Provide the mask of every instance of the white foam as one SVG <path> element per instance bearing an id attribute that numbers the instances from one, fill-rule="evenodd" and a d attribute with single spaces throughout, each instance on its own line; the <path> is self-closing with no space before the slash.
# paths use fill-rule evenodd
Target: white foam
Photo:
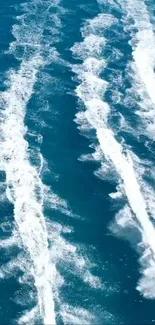
<path id="1" fill-rule="evenodd" d="M 23 253 L 17 253 L 19 254 L 12 257 L 14 257 L 13 260 L 11 255 L 8 257 L 10 258 L 8 262 L 2 265 L 1 264 L 0 277 L 1 279 L 13 277 L 16 275 L 19 270 L 23 272 L 24 272 L 24 277 L 28 279 L 29 279 L 28 283 L 31 283 L 32 278 L 31 269 L 32 267 L 27 255 L 26 254 L 24 250 L 24 248 L 22 252 Z M 17 277 L 18 282 L 21 283 L 25 283 L 27 282 L 23 281 L 22 277 L 20 278 Z M 15 244 L 17 245 L 20 243 L 18 242 Z M 22 244 L 20 245 L 23 249 Z M 10 249 L 9 248 L 9 253 L 10 253 Z M 14 245 L 15 245 L 14 241 L 13 244 Z M 8 247 L 10 248 L 11 246 Z M 7 246 L 6 247 L 7 249 Z"/>
<path id="2" fill-rule="evenodd" d="M 117 323 L 122 324 L 123 324 L 121 320 L 120 319 L 115 317 L 114 315 L 103 308 L 101 310 L 98 305 L 97 308 L 97 310 L 94 310 L 94 306 L 92 304 L 91 312 L 89 312 L 84 308 L 79 308 L 72 306 L 67 305 L 69 304 L 65 304 L 64 303 L 63 308 L 61 313 L 64 324 L 69 325 L 76 324 L 74 325 L 82 324 L 86 325 L 90 324 L 101 324 L 101 321 L 102 323 L 104 319 L 104 323 L 109 324 L 115 324 L 117 319 Z"/>
<path id="3" fill-rule="evenodd" d="M 133 155 L 133 152 L 132 154 L 132 158 L 138 174 L 138 180 L 141 187 L 143 191 L 143 196 L 144 196 L 148 211 L 150 216 L 154 219 L 155 219 L 155 212 L 154 214 L 155 208 L 155 200 L 154 193 L 155 175 L 155 171 L 153 162 L 149 161 L 143 159 L 143 160 L 137 159 L 136 155 Z"/>
<path id="4" fill-rule="evenodd" d="M 108 195 L 113 199 L 117 199 L 122 197 L 122 191 L 115 191 L 117 192 L 113 192 Z"/>
<path id="5" fill-rule="evenodd" d="M 91 145 L 88 147 L 94 148 L 92 149 L 96 149 L 94 150 L 96 151 L 91 154 L 81 155 L 79 159 L 81 161 L 95 161 L 93 160 L 101 162 L 103 157 L 103 154 L 101 150 L 100 146 L 97 146 L 95 147 Z M 76 121 L 78 122 L 78 118 Z"/>
<path id="6" fill-rule="evenodd" d="M 62 318 L 64 322 L 64 324 L 73 324 L 77 325 L 82 324 L 86 325 L 88 324 L 92 324 L 92 322 L 94 319 L 95 318 L 94 315 L 83 308 L 79 308 L 70 306 L 66 304 L 66 305 L 64 304 L 61 312 Z"/>
<path id="7" fill-rule="evenodd" d="M 86 23 L 82 29 L 81 28 L 81 33 L 83 37 L 90 36 L 92 33 L 95 40 L 96 35 L 98 36 L 100 35 L 102 39 L 102 42 L 105 42 L 105 40 L 103 37 L 103 33 L 105 29 L 110 27 L 113 24 L 117 23 L 117 18 L 110 14 L 102 13 L 100 13 L 94 18 L 90 20 L 87 20 L 87 25 Z"/>
<path id="8" fill-rule="evenodd" d="M 49 50 L 47 57 L 51 59 L 53 54 L 53 49 L 51 54 L 49 44 L 44 44 L 43 35 L 43 27 L 46 25 L 47 13 L 49 9 L 47 1 L 46 6 L 42 3 L 45 13 L 42 17 L 40 24 L 36 23 L 38 9 L 40 10 L 41 1 L 35 1 L 35 3 L 27 3 L 23 4 L 23 8 L 24 14 L 18 18 L 19 24 L 13 27 L 13 33 L 15 40 L 10 46 L 9 50 L 16 58 L 22 60 L 18 71 L 10 70 L 7 77 L 6 85 L 8 89 L 0 94 L 0 103 L 2 108 L 0 129 L 1 135 L 0 147 L 1 153 L 1 169 L 5 171 L 7 188 L 6 190 L 7 198 L 14 204 L 14 216 L 23 244 L 27 247 L 31 260 L 31 265 L 28 263 L 30 275 L 33 276 L 38 295 L 38 301 L 40 316 L 43 320 L 44 324 L 55 324 L 55 315 L 53 290 L 56 273 L 56 269 L 50 258 L 48 247 L 48 237 L 45 220 L 43 213 L 43 185 L 39 177 L 40 169 L 39 171 L 29 163 L 28 144 L 24 138 L 26 132 L 26 128 L 24 124 L 25 113 L 26 107 L 32 95 L 37 76 L 38 70 L 47 62 L 42 54 L 47 54 L 47 50 Z M 9 272 L 17 266 L 15 260 L 8 263 L 7 268 Z M 2 245 L 12 245 L 14 242 L 14 238 L 4 241 Z M 21 322 L 31 319 L 32 313 L 22 317 Z M 22 284 L 23 280 L 28 280 L 26 272 L 24 276 L 19 279 Z M 33 17 L 27 24 L 30 12 Z M 26 266 L 23 271 L 27 271 Z"/>
<path id="9" fill-rule="evenodd" d="M 107 293 L 109 288 L 105 287 L 101 280 L 98 276 L 93 274 L 98 267 L 92 259 L 92 252 L 93 248 L 91 247 L 90 251 L 87 250 L 85 246 L 78 244 L 70 243 L 70 240 L 65 239 L 65 235 L 73 232 L 73 228 L 66 227 L 55 222 L 49 222 L 48 224 L 49 244 L 51 259 L 56 266 L 60 273 L 57 277 L 55 281 L 55 287 L 59 288 L 60 287 L 65 288 L 65 295 L 63 290 L 61 295 L 57 296 L 57 300 L 60 307 L 60 314 L 65 325 L 72 324 L 78 324 L 82 323 L 91 324 L 92 317 L 95 323 L 96 319 L 96 316 L 90 312 L 90 304 L 91 298 L 88 297 L 87 306 L 87 310 L 83 309 L 83 300 L 80 296 L 80 300 L 78 303 L 75 299 L 71 304 L 66 305 L 66 298 L 69 288 L 69 295 L 72 296 L 72 287 L 76 286 L 76 282 L 74 282 L 74 276 L 82 281 L 88 288 L 88 290 L 100 290 L 104 289 Z M 73 277 L 73 281 L 67 283 L 62 276 L 63 276 L 63 272 L 69 275 L 69 279 Z M 78 291 L 74 290 L 78 297 Z M 94 305 L 94 312 L 96 308 Z"/>
<path id="10" fill-rule="evenodd" d="M 91 287 L 97 289 L 102 289 L 102 284 L 100 278 L 91 273 L 91 268 L 96 266 L 88 257 L 88 252 L 86 252 L 86 248 L 76 244 L 76 246 L 70 243 L 63 238 L 63 234 L 71 232 L 72 230 L 71 228 L 65 227 L 57 223 L 52 222 L 52 224 L 48 222 L 48 230 L 50 246 L 50 253 L 52 261 L 56 264 L 62 264 L 63 268 L 67 268 L 71 272 L 79 277 Z M 59 299 L 61 300 L 61 296 Z"/>
<path id="11" fill-rule="evenodd" d="M 105 0 L 97 0 L 97 1 L 100 5 L 104 4 L 105 6 L 105 2 L 110 8 L 116 8 L 114 9 L 120 10 L 120 7 L 116 0 L 106 0 L 106 3 Z"/>
<path id="12" fill-rule="evenodd" d="M 18 323 L 20 325 L 24 325 L 28 324 L 35 325 L 36 323 L 36 318 L 38 311 L 38 310 L 36 307 L 27 312 L 19 318 Z"/>
<path id="13" fill-rule="evenodd" d="M 133 217 L 131 220 L 127 214 L 125 218 L 120 218 L 120 222 L 121 226 L 125 227 L 124 221 L 128 228 L 130 221 L 132 227 L 135 226 L 138 228 L 141 233 L 142 237 L 142 246 L 145 255 L 146 250 L 149 249 L 149 253 L 147 261 L 145 260 L 144 267 L 142 257 L 140 260 L 141 264 L 143 267 L 142 275 L 143 274 L 142 278 L 137 288 L 137 289 L 141 291 L 145 297 L 150 298 L 155 297 L 155 293 L 150 284 L 150 280 L 155 282 L 153 274 L 152 269 L 150 271 L 150 264 L 154 265 L 155 253 L 155 230 L 154 225 L 151 221 L 147 211 L 151 208 L 150 203 L 150 194 L 146 201 L 144 199 L 146 198 L 146 194 L 145 190 L 143 196 L 141 192 L 143 188 L 141 183 L 141 188 L 137 180 L 138 177 L 136 177 L 131 159 L 129 160 L 122 154 L 122 150 L 120 145 L 116 141 L 113 134 L 108 130 L 106 130 L 106 136 L 104 130 L 100 128 L 98 135 L 99 140 L 102 148 L 107 155 L 109 155 L 115 166 L 117 171 L 121 177 L 124 183 L 124 189 L 128 199 L 131 208 L 138 222 L 133 222 Z M 113 150 L 109 150 L 110 147 Z M 105 141 L 105 136 L 107 138 Z M 146 187 L 146 183 L 144 187 Z"/>
<path id="14" fill-rule="evenodd" d="M 0 126 L 4 141 L 0 143 L 1 151 L 1 164 L 6 173 L 7 191 L 7 196 L 14 205 L 14 217 L 17 223 L 24 245 L 26 245 L 29 251 L 33 265 L 33 274 L 35 279 L 35 283 L 38 293 L 38 298 L 41 315 L 44 319 L 44 323 L 55 323 L 54 303 L 53 299 L 51 277 L 55 275 L 55 268 L 49 261 L 47 233 L 46 227 L 41 205 L 37 202 L 36 195 L 36 191 L 41 191 L 42 184 L 36 169 L 30 165 L 27 152 L 27 144 L 24 138 L 25 129 L 24 125 L 25 107 L 33 91 L 33 87 L 36 79 L 36 73 L 42 61 L 40 57 L 35 56 L 31 58 L 31 60 L 22 63 L 18 72 L 10 74 L 10 88 L 4 93 L 2 95 L 5 102 L 4 111 L 4 121 Z"/>
<path id="15" fill-rule="evenodd" d="M 0 95 L 0 102 L 3 110 L 2 115 L 2 122 L 0 126 L 0 131 L 2 138 L 0 143 L 1 157 L 1 168 L 5 170 L 7 187 L 6 193 L 8 198 L 14 205 L 14 216 L 24 246 L 27 248 L 28 256 L 24 257 L 19 254 L 13 261 L 9 261 L 2 270 L 1 277 L 14 275 L 19 263 L 22 273 L 18 280 L 20 284 L 31 283 L 33 276 L 35 285 L 38 295 L 38 303 L 35 309 L 26 312 L 19 320 L 19 324 L 34 323 L 40 318 L 43 318 L 44 324 L 55 324 L 56 322 L 54 301 L 60 302 L 58 308 L 63 310 L 63 302 L 58 294 L 60 286 L 64 284 L 63 273 L 62 275 L 57 271 L 56 267 L 59 263 L 65 269 L 72 269 L 70 272 L 77 276 L 88 285 L 92 288 L 100 289 L 102 285 L 100 279 L 95 275 L 90 272 L 94 264 L 90 263 L 89 259 L 83 257 L 83 249 L 72 244 L 64 238 L 64 234 L 69 234 L 72 229 L 53 222 L 45 222 L 45 218 L 43 214 L 43 205 L 46 204 L 46 208 L 58 210 L 68 216 L 73 216 L 65 201 L 60 199 L 55 193 L 51 192 L 51 188 L 42 184 L 40 176 L 44 171 L 44 164 L 43 157 L 39 154 L 39 163 L 37 167 L 30 163 L 30 152 L 25 137 L 27 130 L 24 124 L 26 107 L 33 93 L 35 84 L 37 80 L 38 71 L 47 63 L 44 50 L 47 50 L 48 44 L 44 48 L 43 29 L 46 25 L 44 14 L 41 21 L 35 25 L 35 16 L 37 19 L 37 7 L 50 5 L 46 11 L 46 17 L 51 5 L 50 1 L 43 2 L 35 0 L 33 2 L 23 4 L 22 8 L 25 12 L 18 20 L 20 24 L 13 27 L 13 34 L 16 39 L 11 45 L 9 51 L 21 62 L 19 67 L 16 71 L 10 70 L 7 77 L 8 81 L 6 82 L 7 90 Z M 15 243 L 12 238 L 2 243 L 6 247 Z M 98 62 L 93 59 L 94 70 L 96 71 Z M 33 18 L 31 21 L 31 9 Z M 56 23 L 60 26 L 60 20 Z M 76 309 L 75 313 L 79 311 L 81 309 Z M 87 323 L 89 323 L 89 317 L 87 317 Z M 84 314 L 82 321 L 86 318 Z M 36 123 L 41 121 L 34 120 Z M 32 136 L 35 134 L 28 134 Z"/>
<path id="16" fill-rule="evenodd" d="M 76 89 L 77 96 L 84 102 L 86 109 L 83 113 L 88 122 L 96 131 L 97 136 L 101 149 L 108 161 L 109 159 L 115 168 L 117 173 L 122 180 L 122 185 L 126 194 L 132 213 L 135 217 L 135 225 L 140 231 L 142 235 L 144 248 L 149 247 L 153 259 L 155 259 L 155 230 L 154 226 L 151 222 L 147 210 L 147 206 L 141 191 L 141 188 L 138 182 L 138 177 L 135 173 L 132 158 L 130 152 L 126 149 L 126 155 L 123 151 L 123 146 L 119 144 L 115 138 L 113 131 L 108 126 L 108 118 L 110 111 L 110 107 L 103 101 L 104 93 L 109 84 L 99 77 L 100 70 L 92 70 L 92 57 L 90 58 L 91 49 L 83 54 L 80 52 L 89 46 L 91 46 L 90 42 L 83 48 L 83 44 L 87 43 L 89 23 L 87 26 L 87 36 L 82 43 L 75 46 L 72 49 L 73 54 L 77 55 L 78 54 L 86 59 L 85 60 L 82 65 L 73 67 L 73 71 L 77 74 L 81 84 Z M 127 214 L 125 220 L 119 219 L 122 224 L 122 220 L 124 224 L 128 223 L 128 216 Z M 90 27 L 90 34 L 92 31 Z M 97 60 L 100 61 L 99 57 Z"/>
<path id="17" fill-rule="evenodd" d="M 14 231 L 14 233 L 9 238 L 1 240 L 0 243 L 0 248 L 7 248 L 11 247 L 15 245 L 19 245 L 17 244 L 21 242 L 20 241 L 19 235 L 17 231 Z"/>
<path id="18" fill-rule="evenodd" d="M 54 57 L 57 56 L 57 52 L 53 45 L 54 40 L 59 36 L 60 38 L 60 33 L 61 21 L 59 17 L 60 12 L 62 8 L 59 6 L 60 0 L 56 0 L 52 1 L 52 3 L 48 0 L 46 2 L 42 1 L 35 0 L 33 1 L 22 3 L 16 6 L 21 12 L 20 16 L 16 16 L 17 24 L 13 25 L 12 31 L 15 41 L 11 42 L 9 49 L 6 53 L 11 52 L 17 59 L 21 60 L 25 57 L 29 58 L 33 55 L 39 52 L 44 56 L 44 61 L 49 64 Z M 44 36 L 44 31 L 48 31 L 48 35 Z M 51 10 L 54 9 L 54 12 Z"/>
<path id="19" fill-rule="evenodd" d="M 104 289 L 104 285 L 102 284 L 100 279 L 98 278 L 100 277 L 95 276 L 90 273 L 91 272 L 87 270 L 84 275 L 84 282 L 88 283 L 91 287 L 91 288 L 98 289 L 102 289 L 102 290 Z"/>
<path id="20" fill-rule="evenodd" d="M 80 47 L 79 48 L 78 43 L 75 43 L 74 47 L 73 45 L 73 50 L 75 54 L 75 55 L 79 56 L 79 54 L 81 58 L 84 59 L 88 57 L 88 54 L 86 53 L 89 53 L 90 57 L 94 55 L 97 56 L 100 54 L 101 54 L 102 48 L 105 44 L 105 40 L 104 38 L 97 35 L 89 34 L 84 40 L 84 41 Z M 98 61 L 95 61 L 95 58 L 93 58 L 95 63 L 96 62 Z M 103 60 L 102 62 L 104 62 Z"/>
<path id="21" fill-rule="evenodd" d="M 134 96 L 134 92 L 136 91 L 140 97 L 140 107 L 143 109 L 137 112 L 142 117 L 145 124 L 150 134 L 155 135 L 155 90 L 155 75 L 154 71 L 155 63 L 155 39 L 154 30 L 153 26 L 150 21 L 149 10 L 148 12 L 147 6 L 144 1 L 134 0 L 135 1 L 130 0 L 126 1 L 119 1 L 126 15 L 125 20 L 126 27 L 131 34 L 131 39 L 130 43 L 132 47 L 132 54 L 134 62 L 132 65 L 132 73 L 134 73 L 133 88 L 133 92 L 132 96 Z M 133 25 L 131 25 L 131 19 L 134 21 Z M 134 31 L 131 30 L 134 26 Z"/>
<path id="22" fill-rule="evenodd" d="M 109 156 L 122 179 L 124 183 L 125 191 L 129 201 L 131 207 L 141 225 L 142 229 L 145 233 L 146 239 L 152 250 L 155 255 L 155 244 L 154 235 L 155 231 L 154 227 L 150 221 L 147 212 L 147 208 L 140 189 L 139 185 L 137 181 L 132 162 L 130 156 L 125 157 L 122 151 L 121 145 L 117 143 L 111 130 L 107 129 L 99 128 L 97 131 L 98 138 L 102 149 L 105 153 L 105 154 Z"/>

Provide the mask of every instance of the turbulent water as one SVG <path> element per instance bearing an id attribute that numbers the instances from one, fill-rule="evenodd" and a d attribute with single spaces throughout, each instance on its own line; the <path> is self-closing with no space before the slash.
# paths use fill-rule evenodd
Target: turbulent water
<path id="1" fill-rule="evenodd" d="M 0 4 L 0 161 L 0 283 L 1 287 L 0 308 L 0 324 L 68 325 L 91 324 L 151 324 L 155 322 L 155 171 L 154 163 L 155 139 L 155 5 L 152 0 L 25 0 L 2 0 Z"/>

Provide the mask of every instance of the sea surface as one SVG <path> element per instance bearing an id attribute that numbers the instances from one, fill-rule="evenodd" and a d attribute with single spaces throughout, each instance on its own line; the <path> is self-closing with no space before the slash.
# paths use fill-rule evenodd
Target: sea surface
<path id="1" fill-rule="evenodd" d="M 154 324 L 155 320 L 155 2 L 150 0 L 0 0 L 0 294 L 0 325 L 28 324 L 33 325 L 67 325 Z"/>

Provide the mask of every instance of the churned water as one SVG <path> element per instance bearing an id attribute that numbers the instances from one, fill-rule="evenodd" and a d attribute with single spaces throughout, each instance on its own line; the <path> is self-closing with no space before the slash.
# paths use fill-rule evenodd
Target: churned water
<path id="1" fill-rule="evenodd" d="M 154 163 L 155 141 L 155 3 L 151 0 L 25 0 L 2 0 L 0 4 L 0 183 L 0 281 L 1 288 L 0 305 L 0 324 L 87 325 L 126 324 L 151 324 L 155 322 L 155 171 Z"/>

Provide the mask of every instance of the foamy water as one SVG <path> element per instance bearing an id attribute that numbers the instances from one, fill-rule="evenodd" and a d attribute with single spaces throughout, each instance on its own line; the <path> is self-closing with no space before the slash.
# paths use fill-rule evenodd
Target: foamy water
<path id="1" fill-rule="evenodd" d="M 139 103 L 140 109 L 136 112 L 142 119 L 142 121 L 147 129 L 149 136 L 154 138 L 155 124 L 155 91 L 154 93 L 155 85 L 155 75 L 154 71 L 155 61 L 155 39 L 154 28 L 152 24 L 150 14 L 147 5 L 144 1 L 134 1 L 130 0 L 125 2 L 123 1 L 119 1 L 120 5 L 124 12 L 124 16 L 123 20 L 124 24 L 124 29 L 126 29 L 131 37 L 129 43 L 132 47 L 133 62 L 130 63 L 129 68 L 131 71 L 133 87 L 131 96 L 134 96 L 134 92 L 138 93 L 139 99 Z"/>
<path id="2" fill-rule="evenodd" d="M 100 73 L 106 66 L 106 62 L 100 56 L 103 44 L 106 46 L 106 41 L 104 37 L 98 36 L 97 17 L 92 22 L 88 21 L 82 30 L 83 42 L 81 43 L 76 43 L 72 48 L 73 55 L 83 59 L 83 63 L 81 65 L 73 66 L 73 71 L 77 74 L 80 84 L 76 89 L 76 93 L 85 106 L 86 109 L 76 114 L 76 121 L 81 129 L 82 131 L 87 124 L 92 128 L 96 130 L 96 134 L 102 151 L 107 161 L 111 162 L 116 171 L 118 176 L 122 181 L 121 190 L 123 189 L 132 212 L 129 217 L 127 213 L 125 220 L 124 219 L 124 212 L 119 219 L 119 223 L 122 228 L 130 224 L 132 218 L 132 226 L 136 227 L 140 231 L 142 238 L 142 242 L 141 247 L 143 247 L 142 252 L 145 252 L 140 261 L 144 268 L 143 277 L 137 288 L 147 297 L 155 297 L 154 290 L 150 290 L 149 280 L 152 279 L 152 268 L 154 271 L 155 245 L 155 229 L 150 219 L 150 216 L 148 212 L 148 199 L 146 202 L 142 191 L 143 186 L 139 182 L 139 178 L 135 170 L 133 161 L 130 153 L 126 148 L 126 153 L 123 152 L 124 150 L 123 146 L 116 140 L 115 135 L 108 125 L 108 118 L 110 115 L 110 107 L 104 100 L 104 94 L 109 84 L 104 80 L 100 78 Z M 152 65 L 146 76 L 145 75 L 145 70 L 147 70 L 147 64 L 150 56 L 144 64 L 139 58 L 137 52 L 139 53 L 143 52 L 140 48 L 132 55 L 134 55 L 142 78 L 145 76 L 145 85 L 153 103 L 154 99 L 153 91 L 154 75 L 152 72 Z M 108 16 L 108 26 L 109 26 L 118 21 L 112 16 Z M 105 29 L 104 14 L 103 15 L 102 19 L 103 23 L 101 27 L 100 17 L 98 27 L 101 29 Z M 147 48 L 144 39 L 143 48 L 145 44 L 143 56 L 144 54 L 145 57 L 151 47 Z M 86 41 L 90 39 L 96 39 L 96 52 L 92 42 Z M 146 261 L 146 250 L 149 251 L 148 258 Z M 95 29 L 92 28 L 93 22 L 95 20 Z M 149 87 L 150 79 L 149 79 L 151 75 L 151 87 Z M 136 4 L 132 6 L 133 12 Z M 144 259 L 146 263 L 142 263 Z"/>
<path id="3" fill-rule="evenodd" d="M 24 138 L 26 132 L 26 128 L 24 122 L 27 105 L 33 93 L 39 69 L 45 64 L 42 47 L 42 37 L 45 20 L 49 8 L 42 3 L 42 8 L 44 15 L 43 20 L 34 28 L 32 16 L 28 25 L 29 15 L 29 9 L 31 9 L 31 15 L 37 14 L 37 6 L 41 4 L 35 0 L 35 6 L 31 3 L 23 5 L 24 14 L 18 17 L 19 24 L 13 27 L 13 34 L 16 39 L 10 46 L 9 52 L 15 55 L 16 58 L 22 62 L 17 70 L 10 70 L 7 74 L 7 82 L 6 80 L 7 91 L 0 93 L 0 101 L 2 110 L 1 115 L 1 123 L 0 127 L 1 133 L 1 140 L 0 144 L 1 152 L 1 169 L 5 171 L 7 188 L 6 190 L 7 198 L 14 204 L 14 216 L 23 243 L 27 248 L 31 261 L 31 265 L 29 271 L 34 278 L 34 280 L 38 295 L 38 303 L 40 316 L 45 324 L 55 324 L 55 312 L 53 292 L 53 288 L 56 271 L 55 265 L 51 262 L 49 253 L 47 229 L 43 212 L 43 185 L 39 176 L 37 169 L 31 165 L 29 161 L 28 144 Z M 21 322 L 30 320 L 35 313 L 31 311 L 19 321 Z"/>
<path id="4" fill-rule="evenodd" d="M 68 66 L 76 74 L 79 84 L 76 89 L 80 109 L 76 115 L 75 120 L 81 132 L 88 135 L 95 129 L 96 139 L 89 145 L 93 153 L 79 156 L 79 161 L 97 161 L 100 166 L 94 173 L 101 179 L 113 183 L 117 183 L 116 191 L 108 193 L 110 202 L 118 201 L 124 205 L 109 227 L 114 233 L 132 241 L 132 229 L 136 230 L 138 237 L 134 242 L 139 255 L 141 277 L 136 287 L 146 298 L 154 298 L 155 247 L 154 210 L 155 204 L 153 188 L 154 172 L 152 163 L 135 155 L 118 132 L 128 128 L 128 133 L 132 131 L 122 112 L 115 112 L 105 99 L 108 90 L 110 89 L 112 101 L 116 104 L 121 102 L 124 92 L 117 88 L 125 87 L 123 75 L 119 68 L 109 68 L 110 63 L 116 63 L 123 58 L 123 49 L 113 48 L 107 58 L 105 54 L 108 48 L 110 36 L 120 23 L 119 19 L 110 14 L 100 12 L 97 16 L 82 23 L 81 34 L 83 41 L 75 44 L 71 49 L 73 56 L 83 62 L 72 65 L 64 61 L 54 46 L 60 50 L 63 43 L 61 13 L 67 13 L 56 0 L 51 5 L 51 0 L 43 1 L 36 0 L 21 4 L 16 8 L 20 13 L 11 31 L 14 38 L 5 54 L 14 57 L 16 68 L 10 69 L 4 74 L 5 82 L 5 90 L 0 93 L 0 150 L 1 154 L 0 171 L 5 171 L 1 188 L 1 203 L 12 203 L 14 220 L 11 225 L 7 216 L 0 228 L 4 237 L 0 242 L 1 253 L 7 252 L 9 259 L 0 267 L 0 280 L 16 277 L 20 288 L 11 299 L 25 310 L 18 313 L 18 324 L 36 323 L 53 324 L 94 324 L 104 322 L 108 324 L 116 323 L 117 311 L 109 306 L 110 296 L 120 290 L 114 279 L 106 278 L 107 260 L 104 266 L 100 264 L 97 248 L 82 243 L 78 234 L 78 228 L 91 225 L 82 207 L 83 216 L 75 215 L 68 203 L 51 190 L 53 185 L 59 192 L 59 176 L 65 177 L 50 169 L 54 159 L 51 154 L 49 162 L 42 156 L 40 147 L 46 150 L 46 146 L 55 141 L 51 138 L 49 142 L 38 132 L 39 126 L 45 135 L 43 128 L 55 129 L 54 121 L 47 116 L 58 113 L 56 96 L 62 96 L 61 92 L 67 92 L 70 85 L 63 88 L 63 78 L 67 78 Z M 130 33 L 133 61 L 127 64 L 126 75 L 133 73 L 133 87 L 140 98 L 137 114 L 148 117 L 145 124 L 152 133 L 153 126 L 155 98 L 153 88 L 155 83 L 154 70 L 154 34 L 146 4 L 137 0 L 134 4 L 129 0 L 126 4 L 133 9 L 127 10 L 125 1 L 107 0 L 106 5 L 121 12 L 125 33 Z M 105 0 L 98 0 L 98 9 L 102 11 Z M 113 126 L 112 121 L 118 113 L 117 122 Z M 44 185 L 43 179 L 48 180 L 51 185 Z M 59 71 L 54 71 L 58 68 L 62 73 L 59 81 Z M 110 76 L 107 81 L 106 76 L 106 70 Z M 72 14 L 69 8 L 69 22 Z M 130 19 L 135 21 L 134 29 Z M 152 175 L 145 177 L 152 169 Z M 105 298 L 100 305 L 100 297 Z M 66 54 L 67 44 L 62 56 Z M 127 93 L 132 96 L 133 89 Z M 77 224 L 77 233 L 73 226 Z M 121 39 L 118 30 L 117 37 Z M 150 176 L 152 183 L 148 184 Z M 144 64 L 139 61 L 142 57 Z M 128 229 L 131 235 L 127 236 Z M 66 193 L 69 193 L 66 185 Z"/>
<path id="5" fill-rule="evenodd" d="M 55 267 L 49 261 L 48 243 L 46 226 L 42 210 L 42 204 L 37 201 L 37 191 L 42 191 L 42 184 L 38 174 L 34 167 L 30 165 L 28 158 L 28 146 L 24 138 L 25 131 L 24 122 L 25 111 L 26 105 L 31 96 L 38 69 L 42 63 L 41 58 L 36 56 L 24 63 L 23 61 L 18 72 L 10 72 L 10 86 L 8 90 L 1 95 L 1 104 L 4 110 L 3 117 L 3 123 L 1 123 L 1 133 L 3 136 L 3 140 L 1 143 L 1 167 L 5 170 L 6 174 L 7 190 L 6 190 L 8 199 L 14 204 L 14 217 L 18 225 L 19 231 L 23 242 L 28 248 L 33 265 L 32 270 L 38 294 L 38 299 L 41 316 L 43 317 L 45 324 L 52 322 L 54 325 L 55 321 L 54 304 L 52 290 L 52 281 L 51 276 L 54 276 L 55 272 Z"/>
<path id="6" fill-rule="evenodd" d="M 61 297 L 61 287 L 67 286 L 62 270 L 69 270 L 91 289 L 102 290 L 103 284 L 99 277 L 90 272 L 92 268 L 97 267 L 85 254 L 85 247 L 74 245 L 64 239 L 64 234 L 74 230 L 49 220 L 44 214 L 44 207 L 58 211 L 68 217 L 81 218 L 72 213 L 65 200 L 63 200 L 48 187 L 43 184 L 41 177 L 45 174 L 52 173 L 48 169 L 39 149 L 36 149 L 35 165 L 31 164 L 32 153 L 29 148 L 29 144 L 24 137 L 28 135 L 35 138 L 39 145 L 43 140 L 42 136 L 29 131 L 25 124 L 26 111 L 29 106 L 30 101 L 36 91 L 35 87 L 38 81 L 38 75 L 41 70 L 45 86 L 47 71 L 44 79 L 44 67 L 58 58 L 58 54 L 53 47 L 53 41 L 57 39 L 61 23 L 58 12 L 62 10 L 59 6 L 59 1 L 55 1 L 52 5 L 48 2 L 37 1 L 22 4 L 20 8 L 24 14 L 17 17 L 17 24 L 13 26 L 12 33 L 15 39 L 10 45 L 6 55 L 12 53 L 17 60 L 18 68 L 7 71 L 5 84 L 6 90 L 0 93 L 1 115 L 1 122 L 0 126 L 1 138 L 0 143 L 1 157 L 0 168 L 5 172 L 6 182 L 6 197 L 13 204 L 15 224 L 15 229 L 8 238 L 0 242 L 1 247 L 5 249 L 16 246 L 22 250 L 1 268 L 0 279 L 11 277 L 19 268 L 22 273 L 18 279 L 21 286 L 25 284 L 30 286 L 28 298 L 29 305 L 33 305 L 33 309 L 28 309 L 27 301 L 20 294 L 15 296 L 13 301 L 27 310 L 19 315 L 18 323 L 23 324 L 41 322 L 45 324 L 56 324 L 58 316 L 67 325 L 69 320 L 78 323 L 82 322 L 89 323 L 95 319 L 95 315 L 88 310 L 83 308 L 82 303 L 76 308 L 66 303 L 65 296 Z M 43 35 L 46 29 L 52 36 L 44 37 Z M 34 123 L 40 122 L 34 112 Z M 55 14 L 49 12 L 53 6 Z"/>

